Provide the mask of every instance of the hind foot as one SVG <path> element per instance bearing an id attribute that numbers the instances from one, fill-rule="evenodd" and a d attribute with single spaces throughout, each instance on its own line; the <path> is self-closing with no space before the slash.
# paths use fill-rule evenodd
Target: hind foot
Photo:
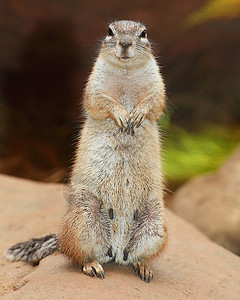
<path id="1" fill-rule="evenodd" d="M 146 262 L 140 262 L 138 263 L 134 263 L 133 266 L 134 269 L 137 274 L 139 274 L 139 275 L 141 279 L 142 280 L 148 283 L 150 282 L 153 277 L 153 273 L 152 271 Z"/>
<path id="2" fill-rule="evenodd" d="M 102 265 L 97 261 L 93 260 L 93 261 L 86 262 L 83 266 L 82 270 L 87 276 L 96 277 L 103 279 L 104 279 L 105 275 L 104 276 L 104 271 Z"/>

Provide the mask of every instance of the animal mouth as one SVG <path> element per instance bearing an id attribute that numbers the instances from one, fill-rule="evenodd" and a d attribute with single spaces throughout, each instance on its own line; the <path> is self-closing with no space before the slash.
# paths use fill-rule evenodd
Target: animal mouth
<path id="1" fill-rule="evenodd" d="M 131 57 L 127 55 L 122 55 L 120 56 L 116 55 L 117 59 L 120 60 L 129 60 Z"/>
<path id="2" fill-rule="evenodd" d="M 130 56 L 124 55 L 120 57 L 125 60 L 132 58 Z"/>
<path id="3" fill-rule="evenodd" d="M 131 59 L 132 57 L 132 56 L 126 53 L 121 53 L 120 55 L 116 54 L 116 56 L 118 59 L 127 60 Z"/>

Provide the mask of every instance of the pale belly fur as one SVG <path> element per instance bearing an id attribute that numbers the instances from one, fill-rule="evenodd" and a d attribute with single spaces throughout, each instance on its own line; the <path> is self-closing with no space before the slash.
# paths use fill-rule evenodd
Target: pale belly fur
<path id="1" fill-rule="evenodd" d="M 148 202 L 150 197 L 162 199 L 160 150 L 158 130 L 156 125 L 147 120 L 135 132 L 134 136 L 129 135 L 125 132 L 121 132 L 112 120 L 102 121 L 96 121 L 89 118 L 86 123 L 81 138 L 80 146 L 77 154 L 79 162 L 72 179 L 79 184 L 79 188 L 89 189 L 89 185 L 92 193 L 99 200 L 99 205 L 103 207 L 109 219 L 109 244 L 111 247 L 112 257 L 107 256 L 101 252 L 97 258 L 101 262 L 107 262 L 114 258 L 117 263 L 125 263 L 123 257 L 123 251 L 130 239 L 135 223 L 136 214 L 140 213 L 142 208 Z M 127 261 L 131 260 L 131 255 Z M 81 166 L 85 165 L 84 170 Z"/>

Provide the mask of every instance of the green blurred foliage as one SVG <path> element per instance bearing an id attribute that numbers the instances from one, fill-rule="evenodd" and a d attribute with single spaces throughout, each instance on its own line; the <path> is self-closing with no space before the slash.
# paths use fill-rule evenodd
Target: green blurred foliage
<path id="1" fill-rule="evenodd" d="M 195 25 L 206 21 L 210 19 L 223 18 L 236 18 L 240 16 L 240 0 L 210 0 L 198 10 L 190 15 L 187 20 L 187 24 L 190 25 Z"/>
<path id="2" fill-rule="evenodd" d="M 167 126 L 169 123 L 169 117 L 167 114 L 161 122 L 160 126 L 163 137 L 163 149 L 162 153 L 163 165 L 163 169 L 166 180 L 176 187 L 191 178 L 203 174 L 210 173 L 218 169 L 238 144 L 240 140 L 240 128 L 222 127 L 214 125 L 206 127 L 196 132 L 190 132 L 178 126 L 173 125 Z"/>

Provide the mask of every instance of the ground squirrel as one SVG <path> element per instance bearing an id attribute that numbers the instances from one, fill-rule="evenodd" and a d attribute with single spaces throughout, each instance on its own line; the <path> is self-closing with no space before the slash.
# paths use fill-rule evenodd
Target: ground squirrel
<path id="1" fill-rule="evenodd" d="M 21 260 L 36 264 L 43 258 L 57 250 L 71 258 L 75 264 L 80 265 L 84 273 L 90 276 L 104 278 L 104 271 L 101 264 L 113 261 L 119 264 L 132 265 L 142 280 L 149 282 L 154 275 L 147 262 L 158 254 L 164 249 L 167 239 L 167 231 L 164 214 L 162 175 L 160 157 L 160 142 L 157 122 L 164 108 L 165 102 L 165 89 L 158 65 L 151 50 L 151 46 L 147 38 L 146 28 L 142 23 L 130 21 L 116 21 L 109 25 L 108 34 L 102 43 L 100 51 L 86 86 L 84 94 L 84 106 L 86 114 L 86 120 L 80 136 L 79 142 L 70 182 L 70 194 L 65 215 L 58 235 L 51 234 L 40 239 L 33 239 L 27 242 L 18 244 L 12 247 L 7 251 L 6 256 L 12 260 Z"/>

